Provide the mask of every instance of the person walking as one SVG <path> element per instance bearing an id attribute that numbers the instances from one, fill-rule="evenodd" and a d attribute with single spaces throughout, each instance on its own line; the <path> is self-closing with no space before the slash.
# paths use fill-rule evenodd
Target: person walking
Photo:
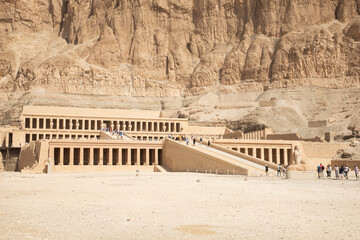
<path id="1" fill-rule="evenodd" d="M 281 166 L 282 165 L 278 164 L 277 172 L 277 176 L 281 176 Z"/>
<path id="2" fill-rule="evenodd" d="M 341 165 L 339 172 L 341 179 L 343 178 L 344 170 L 344 165 Z"/>
<path id="3" fill-rule="evenodd" d="M 189 143 L 189 139 L 187 137 L 186 139 L 186 145 L 190 144 Z"/>
<path id="4" fill-rule="evenodd" d="M 195 145 L 196 139 L 194 136 L 193 141 L 193 145 Z"/>
<path id="5" fill-rule="evenodd" d="M 208 147 L 210 147 L 210 140 L 208 140 Z"/>
<path id="6" fill-rule="evenodd" d="M 348 175 L 349 169 L 348 165 L 346 165 L 345 168 L 344 174 L 346 179 L 348 179 Z"/>
<path id="7" fill-rule="evenodd" d="M 320 180 L 320 175 L 321 171 L 322 167 L 321 169 L 321 165 L 320 163 L 317 167 L 318 177 Z"/>
<path id="8" fill-rule="evenodd" d="M 357 166 L 354 167 L 356 168 L 354 168 L 356 180 L 358 180 L 359 176 L 358 173 L 359 175 L 359 170 Z"/>
<path id="9" fill-rule="evenodd" d="M 285 178 L 286 174 L 287 168 L 284 164 L 283 166 L 283 175 Z"/>
<path id="10" fill-rule="evenodd" d="M 335 165 L 335 173 L 336 179 L 339 179 L 339 169 L 337 165 Z"/>
<path id="11" fill-rule="evenodd" d="M 328 166 L 328 178 L 331 178 L 332 168 L 330 164 Z"/>
<path id="12" fill-rule="evenodd" d="M 268 174 L 268 169 L 269 171 L 268 165 L 265 165 L 265 170 L 267 176 Z"/>
<path id="13" fill-rule="evenodd" d="M 321 169 L 321 177 L 324 177 L 324 168 L 325 170 L 324 165 L 321 164 L 323 163 L 320 163 Z"/>

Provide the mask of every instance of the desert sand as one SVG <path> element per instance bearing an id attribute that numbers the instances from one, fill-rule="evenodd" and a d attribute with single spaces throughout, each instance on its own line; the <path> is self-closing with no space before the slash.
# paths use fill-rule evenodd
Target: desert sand
<path id="1" fill-rule="evenodd" d="M 245 176 L 223 176 L 189 173 L 139 173 L 139 177 L 134 173 L 56 174 L 30 175 L 11 172 L 0 173 L 0 239 L 7 239 L 360 239 L 360 181 L 316 179 L 308 181 L 291 180 L 273 177 L 250 177 L 245 181 Z"/>

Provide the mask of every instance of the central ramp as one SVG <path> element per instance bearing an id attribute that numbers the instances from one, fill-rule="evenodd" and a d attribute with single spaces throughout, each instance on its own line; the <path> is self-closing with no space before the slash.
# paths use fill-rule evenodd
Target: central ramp
<path id="1" fill-rule="evenodd" d="M 192 171 L 213 173 L 224 174 L 249 175 L 265 175 L 265 170 L 264 166 L 248 160 L 211 147 L 206 146 L 198 143 L 195 145 L 190 144 L 188 145 L 168 139 L 166 139 L 163 148 L 164 156 L 163 165 L 171 171 L 179 172 Z M 273 170 L 269 169 L 270 173 L 273 174 Z"/>

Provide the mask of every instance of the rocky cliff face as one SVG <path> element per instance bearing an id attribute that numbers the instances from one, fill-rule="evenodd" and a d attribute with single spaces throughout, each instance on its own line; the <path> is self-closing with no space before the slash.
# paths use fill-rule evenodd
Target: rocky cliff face
<path id="1" fill-rule="evenodd" d="M 210 93 L 235 94 L 243 92 L 301 86 L 317 86 L 335 88 L 359 86 L 360 64 L 360 0 L 211 0 L 36 0 L 1 0 L 0 5 L 0 91 L 4 94 L 26 92 L 41 88 L 48 92 L 74 94 L 107 95 L 141 97 L 185 97 Z"/>

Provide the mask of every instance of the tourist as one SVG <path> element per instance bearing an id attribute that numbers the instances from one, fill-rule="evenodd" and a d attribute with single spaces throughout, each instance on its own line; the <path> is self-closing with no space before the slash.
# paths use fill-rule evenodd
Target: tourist
<path id="1" fill-rule="evenodd" d="M 200 138 L 200 144 L 202 144 L 202 138 Z"/>
<path id="2" fill-rule="evenodd" d="M 354 168 L 356 180 L 358 180 L 359 176 L 358 177 L 359 170 L 357 166 L 355 166 L 355 170 Z"/>
<path id="3" fill-rule="evenodd" d="M 348 165 L 345 166 L 344 175 L 346 179 L 348 179 L 348 175 L 349 169 Z"/>
<path id="4" fill-rule="evenodd" d="M 281 176 L 281 166 L 282 165 L 278 164 L 277 172 L 277 176 Z"/>
<path id="5" fill-rule="evenodd" d="M 210 147 L 210 140 L 208 140 L 208 147 Z"/>
<path id="6" fill-rule="evenodd" d="M 337 180 L 339 177 L 339 169 L 337 165 L 335 165 L 335 174 Z"/>
<path id="7" fill-rule="evenodd" d="M 186 145 L 190 144 L 189 143 L 189 139 L 187 137 L 186 139 Z"/>
<path id="8" fill-rule="evenodd" d="M 317 167 L 318 177 L 319 178 L 320 178 L 321 168 L 322 170 L 321 165 L 320 163 Z"/>
<path id="9" fill-rule="evenodd" d="M 196 139 L 197 138 L 193 138 L 193 145 L 195 145 Z"/>
<path id="10" fill-rule="evenodd" d="M 268 166 L 269 165 L 265 165 L 265 170 L 267 176 L 268 174 L 268 169 L 269 171 Z"/>
<path id="11" fill-rule="evenodd" d="M 286 170 L 287 170 L 285 165 L 283 165 L 283 176 L 286 176 Z"/>
<path id="12" fill-rule="evenodd" d="M 327 170 L 327 171 L 328 178 L 332 178 L 331 177 L 332 168 L 330 164 L 329 163 Z"/>
<path id="13" fill-rule="evenodd" d="M 342 165 L 341 165 L 339 173 L 342 180 L 344 171 L 344 166 Z"/>
<path id="14" fill-rule="evenodd" d="M 324 164 L 323 166 L 321 162 L 320 164 L 321 168 L 321 176 L 324 177 L 324 173 L 323 172 L 325 168 L 324 169 Z"/>

